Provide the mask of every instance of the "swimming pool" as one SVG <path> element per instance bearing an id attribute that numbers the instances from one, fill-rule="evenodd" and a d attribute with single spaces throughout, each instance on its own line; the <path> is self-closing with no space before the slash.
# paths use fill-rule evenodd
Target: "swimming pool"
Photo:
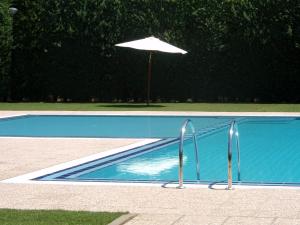
<path id="1" fill-rule="evenodd" d="M 300 118 L 296 117 L 189 117 L 193 121 L 198 133 L 197 140 L 199 148 L 200 172 L 200 183 L 224 183 L 227 179 L 227 134 L 230 120 L 236 119 L 239 127 L 241 156 L 241 181 L 237 181 L 236 155 L 233 151 L 233 181 L 243 184 L 278 185 L 300 185 Z M 95 121 L 105 121 L 106 126 L 110 126 L 115 118 L 119 125 L 114 127 L 115 131 L 111 130 L 106 133 L 95 129 L 92 137 L 98 136 L 103 137 L 143 137 L 157 137 L 161 139 L 146 145 L 94 160 L 75 166 L 34 178 L 40 181 L 58 181 L 93 182 L 97 181 L 124 182 L 169 183 L 178 181 L 178 140 L 179 130 L 183 122 L 187 117 L 162 116 L 146 117 L 116 117 L 105 116 L 100 118 L 96 117 L 90 117 Z M 191 140 L 187 139 L 185 143 L 184 160 L 184 183 L 198 183 L 196 177 L 194 153 Z M 83 117 L 57 117 L 30 116 L 4 120 L 4 122 L 11 122 L 15 123 L 19 120 L 23 120 L 21 124 L 27 124 L 26 119 L 31 119 L 36 123 L 45 125 L 46 121 L 35 122 L 40 119 L 58 119 L 62 124 L 64 118 L 71 119 L 78 119 Z M 4 136 L 12 135 L 16 136 L 21 134 L 32 135 L 24 129 L 19 133 L 13 133 L 11 128 Z M 53 128 L 51 133 L 45 133 L 51 137 L 58 135 Z M 139 125 L 134 125 L 134 129 L 127 127 L 139 120 Z M 54 127 L 58 127 L 52 120 L 50 124 Z M 130 129 L 135 131 L 127 135 Z M 68 136 L 83 135 L 77 133 Z M 137 132 L 138 127 L 144 131 Z M 65 135 L 60 130 L 59 135 Z"/>

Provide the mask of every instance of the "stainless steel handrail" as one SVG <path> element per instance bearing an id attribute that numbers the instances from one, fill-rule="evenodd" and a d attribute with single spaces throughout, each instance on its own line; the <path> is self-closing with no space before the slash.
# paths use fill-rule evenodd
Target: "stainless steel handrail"
<path id="1" fill-rule="evenodd" d="M 189 125 L 192 131 L 193 140 L 194 144 L 195 155 L 196 165 L 197 179 L 199 182 L 200 178 L 200 168 L 198 156 L 198 148 L 196 138 L 196 134 L 195 129 L 190 119 L 187 119 L 183 124 L 181 128 L 180 136 L 179 151 L 179 182 L 178 180 L 179 185 L 178 188 L 184 188 L 183 185 L 183 146 L 185 133 L 188 125 Z"/>
<path id="2" fill-rule="evenodd" d="M 240 181 L 240 151 L 239 136 L 238 127 L 236 122 L 235 120 L 231 122 L 230 127 L 228 133 L 228 185 L 227 189 L 232 189 L 232 145 L 233 137 L 235 134 L 236 138 L 236 144 L 237 154 L 238 172 L 238 181 Z"/>

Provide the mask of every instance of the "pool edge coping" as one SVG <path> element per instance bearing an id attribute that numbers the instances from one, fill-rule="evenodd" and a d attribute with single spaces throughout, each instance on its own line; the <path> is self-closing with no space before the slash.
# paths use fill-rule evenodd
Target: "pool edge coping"
<path id="1" fill-rule="evenodd" d="M 300 112 L 216 112 L 194 111 L 0 111 L 0 118 L 7 118 L 17 116 L 40 115 L 100 115 L 124 115 L 122 116 L 131 115 L 140 115 L 149 116 L 153 115 L 153 116 L 157 115 L 157 116 L 161 115 L 168 116 L 283 116 L 281 117 L 290 116 L 300 116 Z M 1 115 L 1 112 L 4 112 L 8 114 L 12 112 L 12 115 Z"/>

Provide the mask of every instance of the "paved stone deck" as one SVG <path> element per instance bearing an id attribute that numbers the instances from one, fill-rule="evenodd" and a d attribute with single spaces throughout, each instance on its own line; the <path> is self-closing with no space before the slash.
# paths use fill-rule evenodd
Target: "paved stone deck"
<path id="1" fill-rule="evenodd" d="M 57 209 L 103 211 L 120 211 L 140 214 L 125 225 L 170 225 L 231 224 L 278 224 L 287 225 L 300 224 L 300 189 L 264 189 L 260 188 L 228 190 L 216 190 L 205 188 L 188 188 L 180 190 L 172 188 L 142 186 L 72 185 L 26 184 L 12 184 L 0 183 L 0 208 L 33 209 Z M 109 139 L 70 139 L 54 138 L 50 139 L 44 138 L 0 138 L 0 180 L 2 180 L 55 165 L 64 162 L 76 159 L 103 151 L 137 142 L 139 140 Z M 7 115 L 16 114 L 16 112 L 0 112 L 0 115 Z"/>

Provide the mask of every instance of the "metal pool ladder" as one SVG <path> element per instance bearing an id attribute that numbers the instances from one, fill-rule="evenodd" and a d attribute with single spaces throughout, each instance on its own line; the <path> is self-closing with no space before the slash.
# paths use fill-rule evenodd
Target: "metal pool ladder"
<path id="1" fill-rule="evenodd" d="M 178 180 L 179 185 L 178 188 L 180 189 L 184 188 L 183 185 L 183 147 L 185 134 L 188 124 L 191 129 L 192 131 L 192 136 L 194 144 L 195 155 L 196 165 L 197 179 L 199 182 L 200 176 L 200 168 L 198 156 L 198 148 L 196 138 L 196 134 L 195 129 L 190 119 L 187 119 L 183 124 L 181 128 L 180 136 L 179 149 L 179 182 Z"/>
<path id="2" fill-rule="evenodd" d="M 232 189 L 232 153 L 233 137 L 235 134 L 236 138 L 236 143 L 238 167 L 238 181 L 240 181 L 240 152 L 239 135 L 238 128 L 237 124 L 235 120 L 233 120 L 230 125 L 230 127 L 228 133 L 228 185 L 227 189 Z"/>

